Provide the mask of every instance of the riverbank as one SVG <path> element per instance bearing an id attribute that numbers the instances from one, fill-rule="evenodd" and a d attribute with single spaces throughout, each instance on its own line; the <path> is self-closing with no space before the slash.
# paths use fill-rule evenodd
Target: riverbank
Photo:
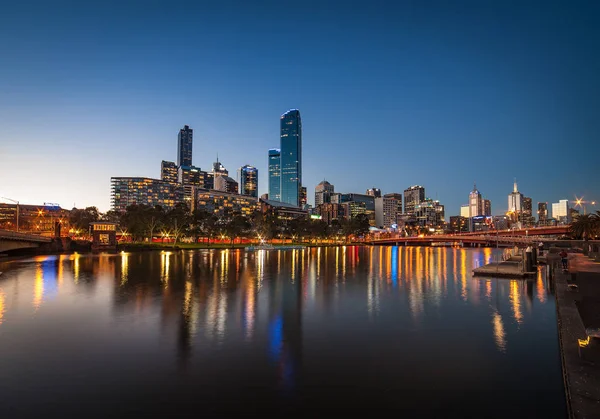
<path id="1" fill-rule="evenodd" d="M 216 244 L 198 243 L 179 243 L 175 245 L 168 243 L 120 243 L 118 246 L 118 251 L 134 251 L 157 250 L 163 250 L 167 251 L 172 250 L 199 250 L 222 249 L 243 249 L 252 245 L 238 243 L 230 244 L 220 243 Z M 365 245 L 364 243 L 334 244 L 298 243 L 294 243 L 295 246 L 318 247 L 358 246 Z M 292 244 L 273 244 L 273 250 L 277 250 L 278 247 L 287 248 Z"/>
<path id="2" fill-rule="evenodd" d="M 594 338 L 588 334 L 600 325 L 600 263 L 595 263 L 582 254 L 571 254 L 569 258 L 569 272 L 563 272 L 558 266 L 559 258 L 549 258 L 549 264 L 554 273 L 558 327 L 563 372 L 569 417 L 574 418 L 585 418 L 598 417 L 600 410 L 600 344 L 598 337 Z"/>

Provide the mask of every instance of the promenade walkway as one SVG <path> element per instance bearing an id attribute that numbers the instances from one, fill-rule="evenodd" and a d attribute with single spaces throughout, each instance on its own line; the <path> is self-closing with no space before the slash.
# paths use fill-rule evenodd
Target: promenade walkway
<path id="1" fill-rule="evenodd" d="M 557 258 L 551 262 L 555 273 L 558 325 L 564 376 L 570 417 L 575 418 L 600 418 L 600 338 L 589 336 L 596 330 L 600 330 L 600 263 L 594 262 L 582 254 L 569 254 L 569 272 L 565 273 L 558 267 L 560 262 Z"/>

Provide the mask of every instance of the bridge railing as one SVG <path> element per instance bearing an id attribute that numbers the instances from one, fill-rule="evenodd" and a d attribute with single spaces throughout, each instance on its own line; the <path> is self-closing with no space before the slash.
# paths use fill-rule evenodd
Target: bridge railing
<path id="1" fill-rule="evenodd" d="M 45 237 L 37 235 L 7 230 L 0 230 L 0 239 L 24 240 L 25 241 L 48 242 L 48 243 L 52 241 L 52 239 L 48 237 Z"/>

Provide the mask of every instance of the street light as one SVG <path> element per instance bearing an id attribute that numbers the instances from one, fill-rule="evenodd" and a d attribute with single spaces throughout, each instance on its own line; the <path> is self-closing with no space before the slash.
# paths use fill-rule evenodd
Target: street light
<path id="1" fill-rule="evenodd" d="M 14 200 L 6 197 L 0 197 L 3 199 L 16 203 L 16 230 L 18 233 L 19 229 L 19 201 Z"/>
<path id="2" fill-rule="evenodd" d="M 596 201 L 584 201 L 583 198 L 585 197 L 577 198 L 575 195 L 575 200 L 569 202 L 573 202 L 575 205 L 575 207 L 578 207 L 583 208 L 583 215 L 586 215 L 586 204 L 590 204 L 593 206 L 597 205 L 596 204 Z"/>

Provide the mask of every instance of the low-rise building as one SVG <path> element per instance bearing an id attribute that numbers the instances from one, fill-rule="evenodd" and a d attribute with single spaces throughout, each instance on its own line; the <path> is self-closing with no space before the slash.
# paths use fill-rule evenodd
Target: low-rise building
<path id="1" fill-rule="evenodd" d="M 48 236 L 58 236 L 67 234 L 70 228 L 69 219 L 70 210 L 64 209 L 56 205 L 50 205 L 44 204 L 40 205 L 16 204 L 0 203 L 0 228 L 8 230 L 17 230 L 17 219 L 18 221 L 18 231 L 33 232 Z"/>
<path id="2" fill-rule="evenodd" d="M 100 221 L 96 222 L 91 222 L 90 226 L 92 238 L 92 246 L 91 244 L 92 251 L 116 251 L 117 245 L 116 235 L 117 223 L 105 221 Z"/>
<path id="3" fill-rule="evenodd" d="M 317 206 L 313 212 L 321 216 L 321 219 L 330 225 L 333 220 L 341 220 L 349 218 L 348 210 L 348 206 L 343 204 L 333 203 L 322 203 Z"/>
<path id="4" fill-rule="evenodd" d="M 304 209 L 298 207 L 292 204 L 277 201 L 269 200 L 260 200 L 260 204 L 261 210 L 264 213 L 270 212 L 272 214 L 277 218 L 281 220 L 289 220 L 304 217 L 308 217 L 308 211 Z"/>
<path id="5" fill-rule="evenodd" d="M 452 233 L 458 233 L 469 232 L 469 218 L 461 216 L 451 216 L 449 220 L 448 230 Z"/>
<path id="6" fill-rule="evenodd" d="M 195 208 L 204 210 L 219 217 L 226 215 L 226 213 L 233 214 L 238 214 L 246 216 L 252 216 L 260 207 L 258 198 L 253 197 L 246 195 L 241 195 L 218 190 L 196 189 Z"/>

